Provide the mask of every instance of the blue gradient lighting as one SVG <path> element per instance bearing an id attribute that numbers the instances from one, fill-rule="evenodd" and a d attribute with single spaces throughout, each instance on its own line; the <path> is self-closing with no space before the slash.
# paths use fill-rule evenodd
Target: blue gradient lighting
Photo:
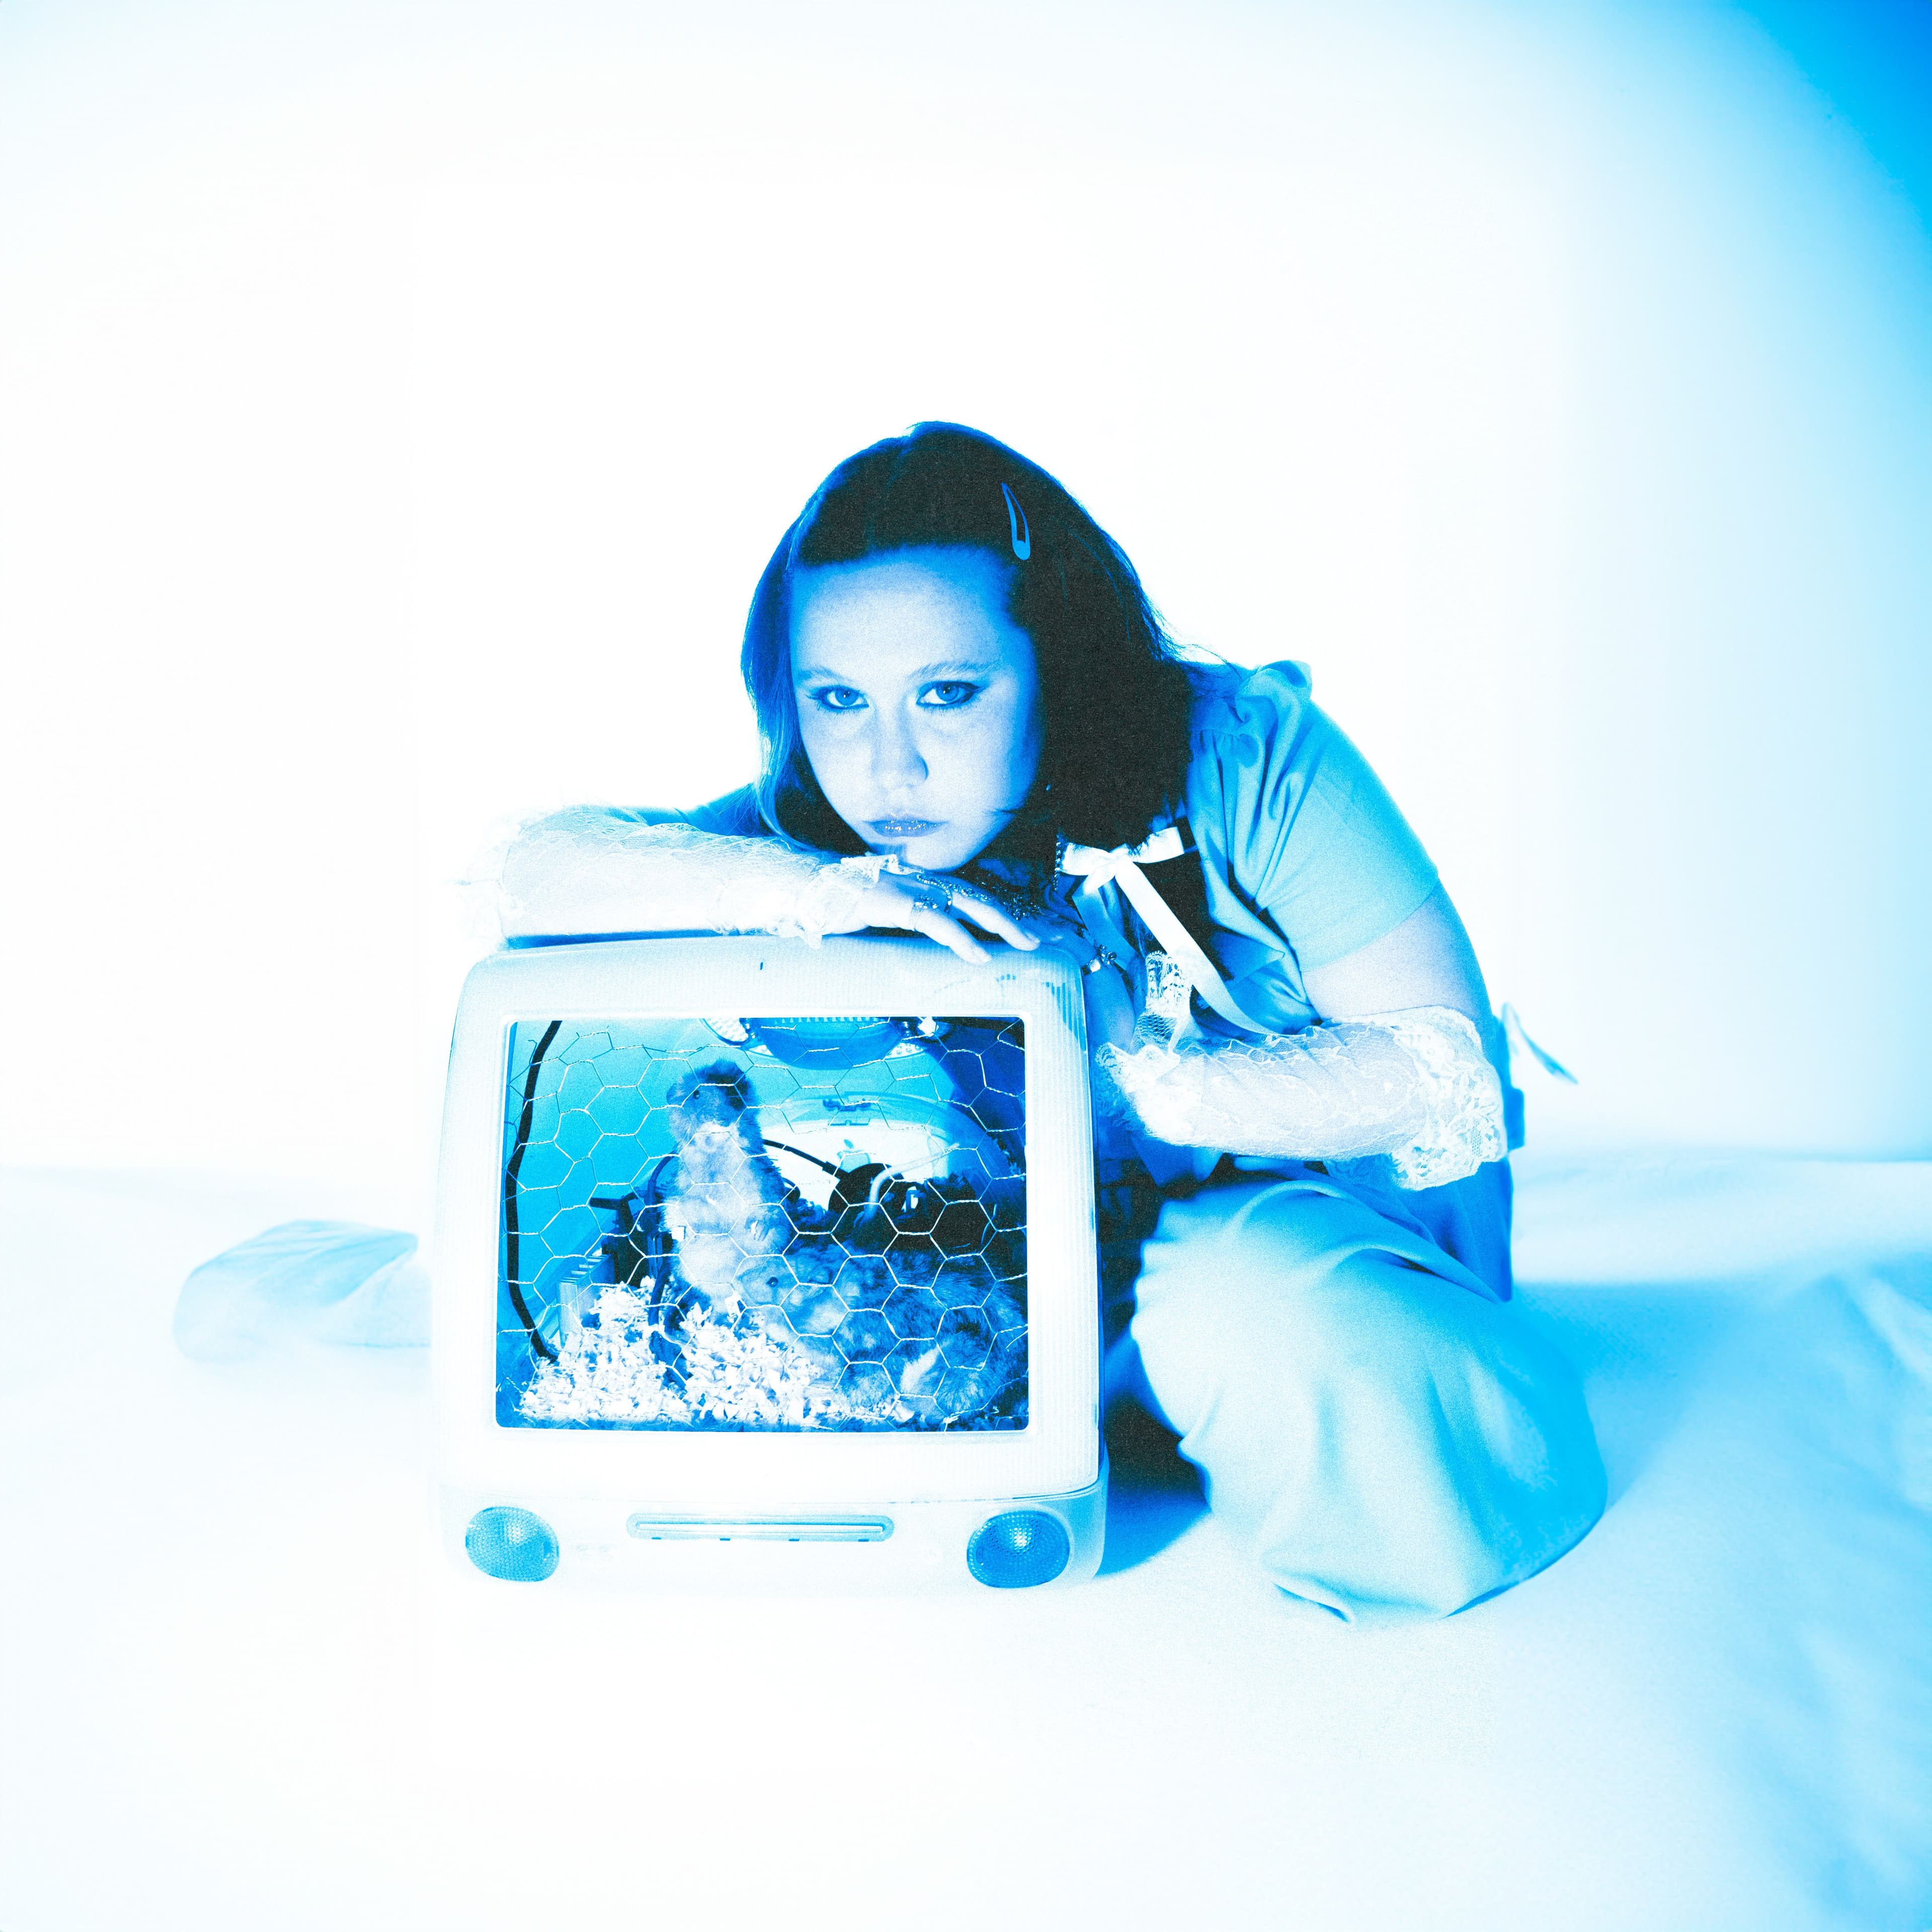
<path id="1" fill-rule="evenodd" d="M 16 1045 L 16 1078 L 36 1101 L 0 1124 L 0 1151 L 35 1165 L 211 1165 L 345 1176 L 405 1172 L 434 1136 L 442 1016 L 479 942 L 460 895 L 482 826 L 582 796 L 668 805 L 715 795 L 755 761 L 735 656 L 752 586 L 802 486 L 837 454 L 923 416 L 976 422 L 1048 463 L 1120 538 L 1180 634 L 1238 662 L 1300 657 L 1450 880 L 1490 986 L 1582 1082 L 1528 1086 L 1532 1148 L 1693 1147 L 1897 1159 L 1932 1153 L 1928 814 L 1920 740 L 1932 706 L 1932 11 L 1921 0 L 1232 4 L 1113 12 L 994 0 L 966 34 L 950 10 L 751 5 L 728 15 L 578 0 L 561 8 L 258 8 L 183 0 L 164 9 L 0 9 L 0 348 L 33 378 L 8 403 L 0 626 L 34 665 L 38 728 L 0 772 L 14 820 L 71 828 L 22 854 L 22 922 L 76 942 L 18 958 L 20 996 L 45 1018 Z M 224 1080 L 182 1087 L 172 1044 L 184 1033 L 222 1038 Z M 581 724 L 600 705 L 664 722 L 647 739 Z M 867 225 L 772 219 L 778 206 L 871 210 Z M 116 948 L 128 924 L 166 940 L 133 976 Z M 320 1076 L 345 1036 L 363 1043 L 364 1082 Z M 532 664 L 536 625 L 573 640 L 556 667 Z M 106 1004 L 129 1015 L 124 1038 L 86 1023 Z M 363 940 L 416 921 L 415 952 Z M 786 289 L 783 331 L 753 322 Z"/>

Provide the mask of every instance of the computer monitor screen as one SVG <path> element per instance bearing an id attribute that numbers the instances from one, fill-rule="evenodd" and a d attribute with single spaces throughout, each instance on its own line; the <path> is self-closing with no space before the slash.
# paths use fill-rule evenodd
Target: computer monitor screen
<path id="1" fill-rule="evenodd" d="M 702 1430 L 1018 1430 L 1028 1426 L 1024 1029 L 1016 1018 L 902 1016 L 786 1018 L 716 1016 L 599 1020 L 520 1018 L 511 1027 L 505 1081 L 496 1355 L 496 1420 L 506 1427 Z"/>

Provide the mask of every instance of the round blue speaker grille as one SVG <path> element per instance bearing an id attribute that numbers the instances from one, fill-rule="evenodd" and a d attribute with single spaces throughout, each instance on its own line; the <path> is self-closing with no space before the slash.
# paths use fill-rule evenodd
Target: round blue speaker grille
<path id="1" fill-rule="evenodd" d="M 465 1548 L 473 1564 L 488 1574 L 505 1580 L 540 1581 L 548 1578 L 557 1568 L 561 1550 L 554 1532 L 542 1518 L 528 1510 L 510 1507 L 490 1507 L 478 1511 L 471 1520 L 465 1534 Z"/>
<path id="2" fill-rule="evenodd" d="M 1070 1559 L 1072 1545 L 1068 1532 L 1058 1518 L 1041 1510 L 1013 1510 L 994 1516 L 980 1526 L 969 1540 L 967 1552 L 968 1569 L 976 1580 L 991 1587 L 1004 1588 L 1025 1588 L 1048 1583 L 1060 1575 Z"/>

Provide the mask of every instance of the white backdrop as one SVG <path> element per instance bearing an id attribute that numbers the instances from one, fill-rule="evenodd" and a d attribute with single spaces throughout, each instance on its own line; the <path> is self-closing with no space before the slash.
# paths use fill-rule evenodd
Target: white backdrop
<path id="1" fill-rule="evenodd" d="M 572 798 L 689 802 L 748 776 L 753 741 L 734 672 L 737 634 L 758 568 L 814 482 L 841 456 L 921 416 L 974 422 L 1054 469 L 1126 545 L 1179 635 L 1244 662 L 1300 656 L 1430 845 L 1504 998 L 1583 1083 L 1528 1082 L 1532 1134 L 1580 1145 L 1653 1142 L 1892 1155 L 1932 1154 L 1924 731 L 1932 718 L 1932 244 L 1911 196 L 1772 35 L 1738 7 L 1383 0 L 1360 4 L 558 6 L 10 3 L 0 12 L 0 620 L 9 639 L 7 1159 L 38 1165 L 246 1168 L 344 1179 L 427 1176 L 448 1013 L 480 925 L 456 885 L 505 819 Z"/>

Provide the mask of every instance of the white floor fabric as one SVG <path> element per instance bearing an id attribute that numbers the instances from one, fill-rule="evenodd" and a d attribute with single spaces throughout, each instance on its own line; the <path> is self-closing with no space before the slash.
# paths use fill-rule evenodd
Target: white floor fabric
<path id="1" fill-rule="evenodd" d="M 1932 1166 L 1705 1159 L 1560 1160 L 1519 1160 L 1522 1299 L 1583 1366 L 1612 1476 L 1612 1508 L 1582 1546 L 1521 1588 L 1445 1623 L 1371 1634 L 1282 1605 L 1245 1573 L 1157 1441 L 1122 1434 L 1103 1575 L 1064 1594 L 862 1601 L 567 1598 L 458 1574 L 440 1556 L 430 1523 L 427 1364 L 421 1354 L 315 1348 L 232 1370 L 189 1363 L 170 1341 L 173 1298 L 190 1267 L 272 1222 L 306 1214 L 394 1220 L 394 1203 L 213 1178 L 17 1174 L 7 1182 L 0 1540 L 0 1925 L 7 1932 L 494 1932 L 568 1926 L 1460 1928 L 1581 1932 L 1918 1932 L 1932 1920 Z"/>

